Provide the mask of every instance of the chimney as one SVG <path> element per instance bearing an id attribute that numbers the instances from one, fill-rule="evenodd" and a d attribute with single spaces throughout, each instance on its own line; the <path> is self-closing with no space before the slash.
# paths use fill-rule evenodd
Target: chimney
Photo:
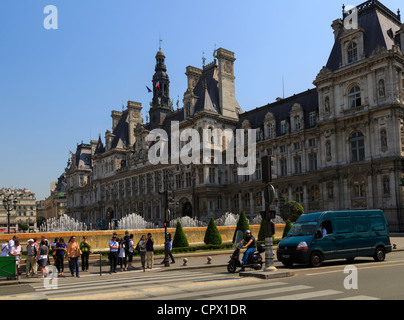
<path id="1" fill-rule="evenodd" d="M 400 30 L 398 32 L 399 37 L 401 46 L 401 50 L 403 53 L 404 55 L 404 24 L 402 24 Z"/>
<path id="2" fill-rule="evenodd" d="M 112 111 L 111 115 L 112 121 L 112 131 L 114 131 L 116 127 L 119 122 L 119 121 L 122 116 L 123 112 L 117 111 Z"/>
<path id="3" fill-rule="evenodd" d="M 235 87 L 234 64 L 235 61 L 234 52 L 221 48 L 216 51 L 216 58 L 218 59 L 219 69 L 219 94 L 220 108 L 223 116 L 239 120 L 238 119 L 238 114 L 237 110 L 241 108 L 235 98 Z"/>
<path id="4" fill-rule="evenodd" d="M 336 19 L 338 20 L 334 20 L 331 26 L 333 28 L 334 32 L 334 37 L 336 41 L 337 39 L 338 35 L 343 25 L 343 23 L 341 19 Z"/>

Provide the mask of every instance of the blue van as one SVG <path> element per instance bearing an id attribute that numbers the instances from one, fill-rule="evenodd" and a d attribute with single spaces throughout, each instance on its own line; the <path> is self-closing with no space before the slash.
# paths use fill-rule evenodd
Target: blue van
<path id="1" fill-rule="evenodd" d="M 387 222 L 383 211 L 379 210 L 370 210 L 368 211 L 354 211 L 326 212 L 307 214 L 301 216 L 293 226 L 287 235 L 279 244 L 277 250 L 277 255 L 278 261 L 282 262 L 285 266 L 289 267 L 296 263 L 310 264 L 312 266 L 317 267 L 321 266 L 323 261 L 337 259 L 347 259 L 350 263 L 357 257 L 373 257 L 375 261 L 384 261 L 386 253 L 390 253 L 392 249 Z"/>

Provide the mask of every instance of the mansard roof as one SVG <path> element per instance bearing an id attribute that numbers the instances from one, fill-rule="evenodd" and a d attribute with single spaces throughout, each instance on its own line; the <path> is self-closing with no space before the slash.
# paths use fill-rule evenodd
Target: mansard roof
<path id="1" fill-rule="evenodd" d="M 280 135 L 280 122 L 283 120 L 289 119 L 290 115 L 289 114 L 295 104 L 299 104 L 301 106 L 304 116 L 304 121 L 305 129 L 310 128 L 309 119 L 309 114 L 314 111 L 318 113 L 318 94 L 317 89 L 312 89 L 307 91 L 276 102 L 256 109 L 251 111 L 240 114 L 240 119 L 237 126 L 237 129 L 241 128 L 244 121 L 248 120 L 252 130 L 253 129 L 261 128 L 264 124 L 266 116 L 269 112 L 272 113 L 276 122 L 276 129 L 277 135 Z"/>
<path id="2" fill-rule="evenodd" d="M 129 127 L 128 120 L 129 114 L 128 110 L 124 110 L 122 115 L 118 123 L 113 131 L 114 138 L 112 141 L 111 145 L 111 149 L 120 148 L 124 148 L 124 147 L 129 145 Z"/>
<path id="3" fill-rule="evenodd" d="M 401 23 L 399 15 L 394 13 L 377 0 L 371 0 L 363 3 L 357 7 L 358 11 L 358 20 L 359 28 L 363 29 L 364 35 L 364 48 L 366 57 L 367 59 L 378 46 L 390 50 L 395 43 L 394 37 L 395 33 L 400 27 Z M 340 37 L 352 30 L 345 30 L 342 26 L 338 34 L 333 48 L 328 61 L 326 67 L 332 71 L 338 70 L 342 63 L 342 59 L 341 42 Z"/>
<path id="4" fill-rule="evenodd" d="M 216 62 L 212 62 L 212 63 L 204 67 L 202 74 L 197 83 L 193 91 L 193 93 L 197 98 L 195 105 L 194 113 L 205 110 L 211 111 L 215 112 L 220 113 L 219 92 L 219 87 L 218 70 Z"/>

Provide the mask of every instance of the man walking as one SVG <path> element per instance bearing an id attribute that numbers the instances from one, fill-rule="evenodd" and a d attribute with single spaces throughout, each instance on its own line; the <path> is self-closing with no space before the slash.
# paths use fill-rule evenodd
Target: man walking
<path id="1" fill-rule="evenodd" d="M 32 276 L 36 276 L 37 272 L 37 264 L 35 258 L 37 254 L 37 250 L 33 239 L 29 239 L 28 242 L 27 248 L 26 263 L 26 277 Z"/>
<path id="2" fill-rule="evenodd" d="M 110 267 L 110 273 L 116 273 L 116 268 L 118 260 L 118 255 L 119 243 L 118 243 L 116 234 L 114 234 L 111 241 L 110 240 L 109 245 L 110 253 L 109 251 Z"/>

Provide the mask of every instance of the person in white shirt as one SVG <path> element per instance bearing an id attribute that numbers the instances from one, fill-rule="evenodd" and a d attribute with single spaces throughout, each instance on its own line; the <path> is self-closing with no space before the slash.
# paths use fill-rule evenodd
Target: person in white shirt
<path id="1" fill-rule="evenodd" d="M 128 257 L 128 268 L 126 269 L 132 268 L 133 254 L 133 253 L 135 249 L 133 239 L 134 235 L 132 234 L 130 234 L 129 239 Z"/>
<path id="2" fill-rule="evenodd" d="M 8 241 L 4 244 L 2 244 L 1 249 L 0 257 L 5 257 L 9 256 L 9 247 L 8 242 L 10 241 Z"/>
<path id="3" fill-rule="evenodd" d="M 14 245 L 11 249 L 10 254 L 10 256 L 14 256 L 16 260 L 16 274 L 19 275 L 19 268 L 21 257 L 21 246 L 19 240 L 15 240 Z"/>
<path id="4" fill-rule="evenodd" d="M 119 240 L 118 264 L 119 262 L 121 269 L 121 271 L 126 271 L 127 263 L 125 248 L 125 242 L 123 238 Z"/>

